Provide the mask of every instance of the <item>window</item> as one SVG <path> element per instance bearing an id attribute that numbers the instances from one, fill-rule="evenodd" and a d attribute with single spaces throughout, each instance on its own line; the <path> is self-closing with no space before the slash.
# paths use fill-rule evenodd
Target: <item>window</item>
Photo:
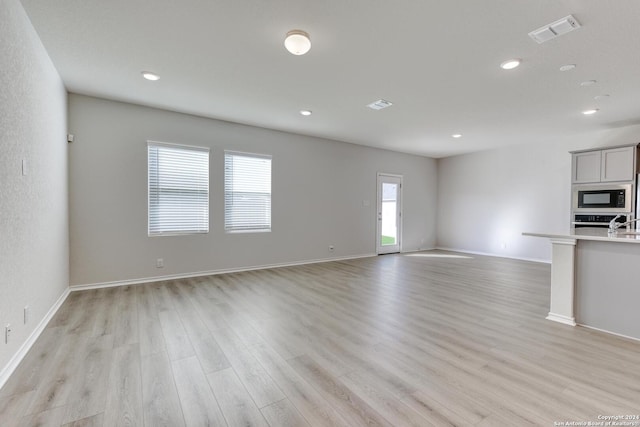
<path id="1" fill-rule="evenodd" d="M 148 142 L 148 236 L 171 234 L 207 233 L 209 229 L 209 148 L 195 147 Z"/>
<path id="2" fill-rule="evenodd" d="M 226 151 L 225 156 L 225 231 L 271 231 L 271 156 L 240 153 Z"/>

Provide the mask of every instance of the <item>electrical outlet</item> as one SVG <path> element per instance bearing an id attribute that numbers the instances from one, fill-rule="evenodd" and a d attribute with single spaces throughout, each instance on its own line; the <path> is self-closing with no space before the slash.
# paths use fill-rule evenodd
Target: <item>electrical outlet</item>
<path id="1" fill-rule="evenodd" d="M 9 341 L 10 336 L 12 329 L 10 324 L 7 324 L 5 328 L 5 343 L 8 343 Z"/>
<path id="2" fill-rule="evenodd" d="M 333 245 L 329 245 L 328 250 L 330 251 L 328 252 L 332 252 L 334 251 L 334 247 Z"/>
<path id="3" fill-rule="evenodd" d="M 29 306 L 25 306 L 24 309 L 24 324 L 27 324 L 29 320 L 29 314 L 30 309 Z"/>
<path id="4" fill-rule="evenodd" d="M 164 267 L 164 263 L 163 258 L 158 258 L 156 262 L 156 267 L 158 268 L 162 268 Z"/>

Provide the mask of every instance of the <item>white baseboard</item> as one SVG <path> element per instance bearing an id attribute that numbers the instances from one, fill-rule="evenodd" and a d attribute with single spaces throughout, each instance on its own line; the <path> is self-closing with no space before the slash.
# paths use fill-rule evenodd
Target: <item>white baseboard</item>
<path id="1" fill-rule="evenodd" d="M 456 252 L 486 256 L 519 260 L 524 261 L 535 262 L 540 263 L 551 264 L 551 260 L 532 258 L 512 256 L 509 255 L 492 253 L 476 251 L 472 251 L 464 249 L 456 248 L 452 248 L 437 246 L 436 249 L 440 250 Z"/>
<path id="2" fill-rule="evenodd" d="M 413 253 L 427 251 L 435 250 L 437 248 L 433 247 L 429 247 L 431 248 L 424 248 L 401 250 L 400 254 L 401 252 L 402 254 L 409 253 L 407 254 Z"/>
<path id="3" fill-rule="evenodd" d="M 58 310 L 62 305 L 70 293 L 70 289 L 66 288 L 62 294 L 54 304 L 22 345 L 10 360 L 6 366 L 4 366 L 0 372 L 0 389 L 1 389 L 26 355 Z"/>
<path id="4" fill-rule="evenodd" d="M 224 269 L 177 274 L 133 279 L 98 283 L 79 285 L 70 285 L 70 292 L 85 290 L 104 288 L 138 284 L 180 279 L 190 278 L 239 272 L 259 270 L 282 267 L 338 261 L 372 257 L 378 256 L 373 254 L 365 254 L 342 257 L 327 258 L 311 260 L 304 260 L 295 262 L 271 264 L 236 268 Z"/>
<path id="5" fill-rule="evenodd" d="M 549 312 L 547 317 L 545 318 L 548 320 L 554 321 L 560 323 L 571 326 L 576 326 L 575 318 L 557 314 Z"/>
<path id="6" fill-rule="evenodd" d="M 578 326 L 597 331 L 627 339 L 636 341 L 640 341 L 640 338 L 636 337 L 629 336 L 609 331 L 609 330 L 602 329 L 582 324 L 577 324 Z"/>

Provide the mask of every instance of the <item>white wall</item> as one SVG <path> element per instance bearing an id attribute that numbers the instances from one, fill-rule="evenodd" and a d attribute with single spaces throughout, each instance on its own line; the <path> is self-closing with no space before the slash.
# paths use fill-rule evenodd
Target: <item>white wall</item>
<path id="1" fill-rule="evenodd" d="M 66 90 L 18 0 L 3 0 L 0 9 L 0 108 L 0 264 L 0 321 L 2 336 L 0 343 L 0 386 L 4 378 L 3 370 L 68 286 L 69 281 L 68 236 L 67 146 L 66 139 Z M 12 337 L 7 345 L 4 341 L 4 325 L 8 323 L 12 325 Z M 31 310 L 31 317 L 26 326 L 23 321 L 23 309 L 27 304 Z M 27 161 L 27 176 L 22 176 L 22 160 Z"/>
<path id="2" fill-rule="evenodd" d="M 615 145 L 630 144 L 640 142 L 640 125 L 605 130 L 595 133 L 559 138 L 555 141 L 532 145 L 518 146 L 451 157 L 438 160 L 438 224 L 437 247 L 518 258 L 549 261 L 551 254 L 550 243 L 545 239 L 521 236 L 524 231 L 547 232 L 569 232 L 571 158 L 569 151 Z"/>
<path id="3" fill-rule="evenodd" d="M 376 207 L 376 172 L 401 173 L 404 177 L 404 250 L 434 247 L 435 243 L 436 160 L 310 137 L 292 134 L 71 94 L 69 99 L 70 131 L 76 138 L 70 146 L 70 209 L 71 285 L 85 285 L 211 271 L 340 257 L 375 254 Z M 210 232 L 206 235 L 147 237 L 147 140 L 151 140 L 210 147 Z M 228 234 L 223 231 L 223 153 L 225 149 L 273 155 L 272 233 Z M 165 268 L 156 269 L 156 258 L 164 258 Z M 335 245 L 335 253 L 329 253 L 328 245 Z"/>

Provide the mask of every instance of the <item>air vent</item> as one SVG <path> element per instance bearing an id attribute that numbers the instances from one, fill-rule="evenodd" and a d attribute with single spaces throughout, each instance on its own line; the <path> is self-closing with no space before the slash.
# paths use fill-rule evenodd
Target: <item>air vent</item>
<path id="1" fill-rule="evenodd" d="M 392 106 L 393 104 L 389 101 L 382 99 L 380 99 L 366 106 L 374 110 L 379 110 Z"/>
<path id="2" fill-rule="evenodd" d="M 540 44 L 552 39 L 581 27 L 580 23 L 571 15 L 566 17 L 552 23 L 539 28 L 529 33 L 529 36 L 535 41 Z"/>

